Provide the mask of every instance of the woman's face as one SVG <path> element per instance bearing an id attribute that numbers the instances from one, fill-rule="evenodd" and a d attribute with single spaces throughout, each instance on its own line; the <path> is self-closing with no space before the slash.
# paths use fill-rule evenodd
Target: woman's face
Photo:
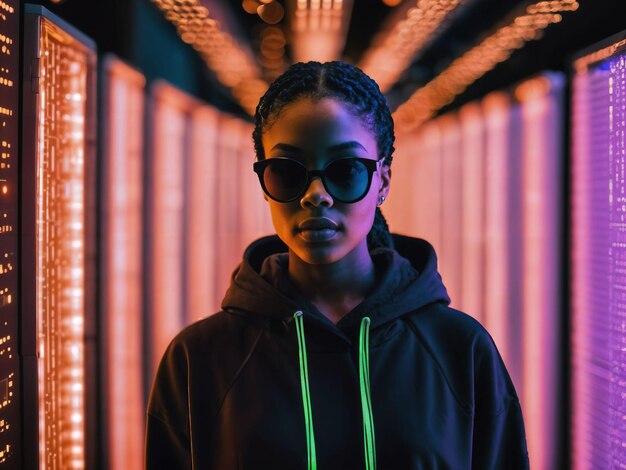
<path id="1" fill-rule="evenodd" d="M 386 196 L 389 189 L 390 177 L 389 166 L 379 165 L 372 177 L 371 185 L 364 198 L 354 203 L 343 203 L 335 200 L 327 191 L 319 177 L 314 177 L 301 199 L 286 203 L 281 203 L 265 197 L 269 204 L 274 227 L 278 235 L 289 248 L 290 252 L 309 264 L 324 264 L 337 262 L 347 256 L 369 256 L 367 249 L 367 235 L 372 226 L 379 195 Z M 316 101 L 306 98 L 301 98 L 283 108 L 276 119 L 263 134 L 262 142 L 266 158 L 286 157 L 302 162 L 308 170 L 321 170 L 330 162 L 336 159 L 354 157 L 375 160 L 379 159 L 375 135 L 361 123 L 361 119 L 353 114 L 348 107 L 339 100 L 326 98 Z"/>

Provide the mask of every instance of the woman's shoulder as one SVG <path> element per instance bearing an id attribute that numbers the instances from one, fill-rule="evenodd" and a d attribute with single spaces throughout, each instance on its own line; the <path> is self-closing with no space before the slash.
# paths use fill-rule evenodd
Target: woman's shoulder
<path id="1" fill-rule="evenodd" d="M 494 407 L 489 414 L 495 414 L 504 408 L 511 401 L 517 401 L 517 396 L 503 361 L 491 336 L 478 320 L 466 313 L 441 303 L 414 312 L 407 318 L 419 341 L 427 351 L 432 360 L 436 362 L 449 385 L 463 401 L 473 407 L 478 396 L 491 396 L 490 406 Z"/>
<path id="2" fill-rule="evenodd" d="M 414 312 L 408 316 L 408 320 L 425 335 L 437 339 L 443 337 L 465 347 L 478 341 L 481 344 L 485 342 L 489 343 L 491 338 L 488 332 L 476 318 L 465 312 L 450 307 L 444 303 L 439 302 L 431 304 Z"/>
<path id="3" fill-rule="evenodd" d="M 186 326 L 173 337 L 168 348 L 172 350 L 184 350 L 197 353 L 207 353 L 215 351 L 223 351 L 249 339 L 257 334 L 262 326 L 262 320 L 256 318 L 252 315 L 248 315 L 242 312 L 227 311 L 223 310 L 198 320 Z"/>

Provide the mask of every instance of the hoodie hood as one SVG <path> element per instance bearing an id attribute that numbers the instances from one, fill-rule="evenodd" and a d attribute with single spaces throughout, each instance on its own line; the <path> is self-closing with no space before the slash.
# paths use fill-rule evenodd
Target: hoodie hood
<path id="1" fill-rule="evenodd" d="M 354 309 L 341 319 L 337 326 L 346 327 L 356 326 L 364 315 L 369 316 L 374 328 L 429 304 L 439 302 L 449 305 L 450 299 L 437 268 L 437 258 L 433 247 L 427 240 L 392 234 L 395 249 L 381 248 L 372 251 L 372 258 L 380 278 L 373 291 Z M 242 262 L 232 275 L 231 284 L 222 302 L 222 308 L 226 311 L 237 310 L 279 320 L 290 319 L 296 310 L 306 310 L 320 314 L 309 301 L 300 294 L 287 275 L 288 263 L 288 247 L 275 235 L 258 239 L 246 249 Z"/>

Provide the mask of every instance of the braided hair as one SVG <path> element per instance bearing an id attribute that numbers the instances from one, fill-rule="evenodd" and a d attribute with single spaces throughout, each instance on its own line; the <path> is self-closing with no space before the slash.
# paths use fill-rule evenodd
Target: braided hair
<path id="1" fill-rule="evenodd" d="M 271 126 L 284 107 L 300 98 L 308 98 L 316 100 L 329 97 L 339 100 L 350 108 L 362 121 L 363 125 L 375 135 L 380 158 L 384 158 L 384 165 L 391 165 L 394 148 L 394 124 L 385 99 L 375 81 L 357 67 L 343 62 L 337 61 L 323 63 L 312 61 L 304 63 L 295 63 L 273 82 L 260 100 L 255 113 L 255 125 L 252 136 L 257 159 L 262 161 L 265 157 L 262 141 L 262 132 Z M 377 207 L 373 225 L 367 237 L 369 251 L 379 247 L 393 247 L 393 242 L 385 219 L 379 207 Z"/>

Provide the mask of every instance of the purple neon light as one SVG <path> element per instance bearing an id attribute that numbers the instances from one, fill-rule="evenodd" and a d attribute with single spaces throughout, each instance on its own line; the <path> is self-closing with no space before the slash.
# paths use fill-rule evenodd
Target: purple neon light
<path id="1" fill-rule="evenodd" d="M 599 468 L 626 468 L 626 144 L 626 55 L 623 51 L 577 74 L 574 81 L 573 108 L 573 166 L 572 209 L 573 243 L 572 260 L 573 266 L 572 291 L 573 325 L 572 333 L 573 401 L 573 432 L 572 461 L 576 469 Z"/>

